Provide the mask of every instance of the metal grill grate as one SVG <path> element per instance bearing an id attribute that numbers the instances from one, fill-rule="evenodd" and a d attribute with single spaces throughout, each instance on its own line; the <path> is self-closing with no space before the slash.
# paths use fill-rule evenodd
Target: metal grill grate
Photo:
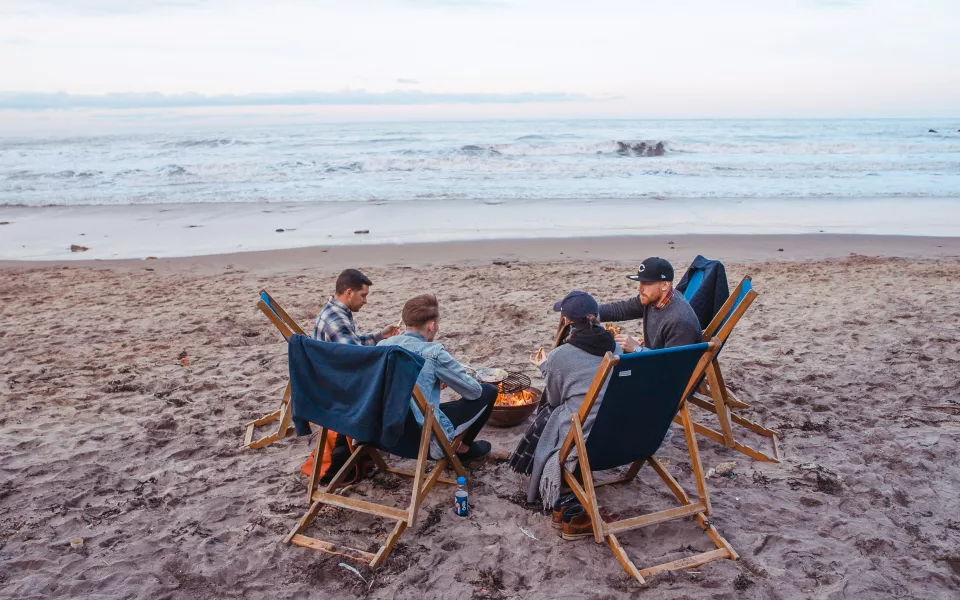
<path id="1" fill-rule="evenodd" d="M 511 394 L 523 392 L 531 386 L 531 381 L 529 377 L 520 373 L 512 373 L 511 371 L 503 381 L 496 385 L 500 394 Z"/>

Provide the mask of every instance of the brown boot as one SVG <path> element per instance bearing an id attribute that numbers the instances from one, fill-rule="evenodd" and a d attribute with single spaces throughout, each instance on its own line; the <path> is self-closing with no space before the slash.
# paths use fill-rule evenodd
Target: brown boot
<path id="1" fill-rule="evenodd" d="M 552 526 L 558 530 L 562 529 L 563 522 L 562 520 L 563 514 L 573 506 L 579 506 L 579 502 L 574 494 L 570 493 L 559 498 L 553 507 L 552 516 Z"/>
<path id="2" fill-rule="evenodd" d="M 563 513 L 561 537 L 565 540 L 570 541 L 593 537 L 593 529 L 590 517 L 586 512 L 583 506 L 578 504 L 570 508 Z"/>

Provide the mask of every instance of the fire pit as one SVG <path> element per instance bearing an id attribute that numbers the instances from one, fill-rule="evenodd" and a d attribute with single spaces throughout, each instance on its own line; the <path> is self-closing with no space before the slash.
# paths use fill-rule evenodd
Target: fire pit
<path id="1" fill-rule="evenodd" d="M 509 373 L 506 379 L 497 385 L 499 393 L 488 423 L 498 427 L 512 427 L 525 421 L 536 409 L 542 393 L 534 388 L 530 387 L 531 382 L 528 376 L 516 373 Z"/>

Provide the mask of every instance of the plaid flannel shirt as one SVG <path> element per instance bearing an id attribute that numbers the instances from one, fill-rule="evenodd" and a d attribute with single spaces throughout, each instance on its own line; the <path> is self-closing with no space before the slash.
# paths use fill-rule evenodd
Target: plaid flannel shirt
<path id="1" fill-rule="evenodd" d="M 313 333 L 313 338 L 322 341 L 368 346 L 375 346 L 381 339 L 380 334 L 357 334 L 351 309 L 332 296 L 320 312 L 315 322 Z"/>

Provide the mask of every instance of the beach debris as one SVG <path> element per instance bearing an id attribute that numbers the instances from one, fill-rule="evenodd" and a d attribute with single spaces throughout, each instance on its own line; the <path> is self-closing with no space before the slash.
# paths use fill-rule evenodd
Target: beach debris
<path id="1" fill-rule="evenodd" d="M 521 532 L 528 537 L 535 540 L 539 539 L 531 532 L 527 530 L 521 526 L 518 526 Z"/>
<path id="2" fill-rule="evenodd" d="M 149 257 L 145 257 L 144 260 L 157 260 L 157 257 L 153 256 L 147 256 Z"/>
<path id="3" fill-rule="evenodd" d="M 733 472 L 736 466 L 736 462 L 730 461 L 728 462 L 723 462 L 708 470 L 708 477 L 715 477 L 726 476 L 733 479 L 737 476 Z"/>
<path id="4" fill-rule="evenodd" d="M 940 436 L 935 434 L 925 437 L 917 443 L 922 447 L 931 447 L 935 445 L 939 442 Z"/>
<path id="5" fill-rule="evenodd" d="M 0 221 L 0 225 L 8 225 L 11 223 L 7 221 L 2 221 L 1 223 Z"/>
<path id="6" fill-rule="evenodd" d="M 944 404 L 946 405 L 927 405 L 923 407 L 927 409 L 942 410 L 947 410 L 960 411 L 960 405 Z"/>
<path id="7" fill-rule="evenodd" d="M 931 128 L 931 129 L 928 130 L 928 133 L 938 133 L 937 131 Z"/>
<path id="8" fill-rule="evenodd" d="M 367 580 L 363 577 L 359 570 L 352 566 L 342 562 L 337 565 L 343 568 L 354 573 L 358 577 L 366 584 L 368 584 Z"/>
<path id="9" fill-rule="evenodd" d="M 744 591 L 754 584 L 752 580 L 743 573 L 742 572 L 733 580 L 733 586 L 736 591 L 740 592 Z"/>
<path id="10" fill-rule="evenodd" d="M 190 364 L 189 356 L 186 350 L 184 350 L 178 355 L 178 359 L 182 367 L 188 367 Z"/>
<path id="11" fill-rule="evenodd" d="M 70 246 L 71 253 L 72 252 L 82 252 L 87 251 L 90 249 L 87 247 L 82 246 L 74 244 Z"/>
<path id="12" fill-rule="evenodd" d="M 782 252 L 785 250 L 782 248 L 778 248 L 778 252 Z"/>
<path id="13" fill-rule="evenodd" d="M 806 463 L 798 466 L 795 468 L 805 473 L 805 479 L 809 480 L 808 476 L 812 473 L 815 479 L 816 490 L 829 495 L 840 495 L 842 488 L 842 484 L 839 477 L 831 471 L 815 463 Z M 801 484 L 798 480 L 788 481 L 792 488 Z"/>
<path id="14" fill-rule="evenodd" d="M 201 225 L 187 225 L 186 228 L 197 228 L 202 227 Z"/>
<path id="15" fill-rule="evenodd" d="M 281 233 L 285 231 L 284 229 L 280 228 L 279 228 L 275 230 L 276 232 Z"/>
<path id="16" fill-rule="evenodd" d="M 355 230 L 354 233 L 359 235 L 362 234 L 369 234 L 369 230 Z"/>
<path id="17" fill-rule="evenodd" d="M 83 538 L 74 538 L 70 540 L 70 545 L 73 550 L 82 550 L 84 546 L 84 542 Z"/>

